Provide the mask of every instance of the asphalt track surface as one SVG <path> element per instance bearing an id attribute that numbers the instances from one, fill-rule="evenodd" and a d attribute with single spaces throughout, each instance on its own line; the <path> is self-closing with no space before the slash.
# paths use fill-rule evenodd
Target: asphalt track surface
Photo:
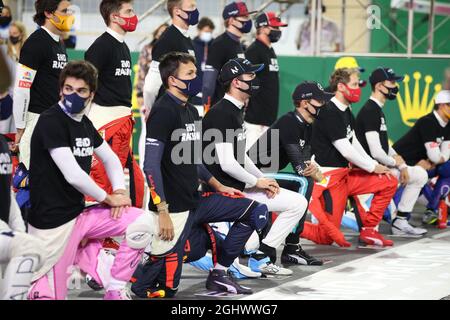
<path id="1" fill-rule="evenodd" d="M 394 248 L 385 250 L 378 250 L 358 247 L 358 238 L 356 233 L 350 230 L 343 229 L 347 239 L 353 244 L 351 248 L 340 248 L 336 246 L 327 246 L 317 245 L 302 239 L 303 248 L 312 255 L 330 262 L 321 267 L 301 266 L 288 266 L 295 272 L 291 277 L 280 279 L 251 279 L 242 281 L 243 285 L 250 287 L 254 290 L 254 295 L 246 297 L 237 297 L 232 299 L 244 298 L 261 300 L 278 299 L 401 299 L 429 299 L 434 300 L 443 299 L 450 300 L 450 229 L 439 230 L 434 226 L 426 226 L 428 232 L 426 236 L 421 238 L 403 238 L 390 236 L 390 226 L 383 222 L 380 226 L 380 231 L 395 242 Z M 185 300 L 199 300 L 210 299 L 195 294 L 206 293 L 205 284 L 207 273 L 185 264 L 181 284 L 176 299 Z M 379 264 L 399 266 L 400 259 L 405 261 L 406 269 L 391 269 L 376 274 L 364 275 L 362 279 L 374 277 L 374 282 L 364 285 L 364 289 L 353 287 L 354 283 L 361 283 L 361 280 L 345 283 L 346 280 L 354 279 L 358 272 L 368 272 L 366 268 L 373 269 Z M 103 292 L 94 292 L 81 281 L 78 289 L 69 291 L 69 299 L 73 300 L 88 299 L 103 299 Z M 412 224 L 420 226 L 421 210 L 413 214 Z M 360 293 L 357 297 L 346 295 L 348 286 L 352 287 L 351 291 Z M 332 288 L 324 289 L 323 283 L 329 284 L 340 282 Z M 371 291 L 366 287 L 379 286 Z M 437 274 L 437 279 L 428 278 L 432 275 Z M 411 261 L 411 253 L 416 255 Z M 432 248 L 439 251 L 433 253 Z"/>

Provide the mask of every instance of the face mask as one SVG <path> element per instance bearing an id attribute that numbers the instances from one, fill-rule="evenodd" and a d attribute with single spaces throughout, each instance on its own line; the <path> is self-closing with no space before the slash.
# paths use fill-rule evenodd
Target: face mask
<path id="1" fill-rule="evenodd" d="M 282 35 L 282 31 L 280 30 L 271 30 L 269 34 L 269 38 L 271 42 L 271 43 L 275 43 L 279 41 Z"/>
<path id="2" fill-rule="evenodd" d="M 257 78 L 252 79 L 254 80 L 245 81 L 247 80 L 243 80 L 237 79 L 240 81 L 245 83 L 250 87 L 247 89 L 238 88 L 240 91 L 245 93 L 251 96 L 257 91 L 259 90 L 260 86 L 260 80 Z"/>
<path id="3" fill-rule="evenodd" d="M 75 20 L 75 16 L 72 15 L 68 16 L 62 16 L 57 14 L 53 14 L 59 19 L 59 22 L 56 22 L 52 19 L 50 19 L 50 22 L 59 30 L 63 32 L 69 32 L 71 29 L 73 25 Z"/>
<path id="4" fill-rule="evenodd" d="M 324 105 L 318 106 L 320 107 L 315 106 L 312 104 L 308 102 L 308 105 L 313 108 L 316 112 L 315 114 L 310 113 L 308 109 L 307 110 L 311 115 L 312 116 L 315 118 L 317 118 L 319 114 L 321 109 Z"/>
<path id="5" fill-rule="evenodd" d="M 81 113 L 86 107 L 86 101 L 90 100 L 88 99 L 90 98 L 84 98 L 80 97 L 77 93 L 75 93 L 68 95 L 64 95 L 64 98 L 63 103 L 65 108 L 67 112 L 73 115 Z"/>
<path id="6" fill-rule="evenodd" d="M 343 94 L 347 101 L 348 101 L 351 103 L 356 103 L 360 101 L 361 97 L 361 88 L 354 89 L 350 88 L 346 85 L 345 86 L 349 92 L 343 92 Z"/>
<path id="7" fill-rule="evenodd" d="M 124 20 L 124 23 L 122 24 L 116 23 L 126 32 L 134 32 L 136 29 L 139 21 L 137 15 L 132 16 L 134 17 L 128 17 L 116 16 Z"/>
<path id="8" fill-rule="evenodd" d="M 389 100 L 395 100 L 397 97 L 397 93 L 399 92 L 399 88 L 398 87 L 390 88 L 383 85 L 388 91 L 389 92 L 385 93 L 382 92 L 385 97 Z"/>
<path id="9" fill-rule="evenodd" d="M 240 28 L 236 27 L 241 33 L 245 34 L 250 32 L 252 28 L 252 20 L 247 20 L 249 21 L 239 21 L 242 25 L 242 27 Z"/>
<path id="10" fill-rule="evenodd" d="M 12 17 L 11 16 L 7 17 L 6 16 L 4 17 L 0 17 L 0 26 L 2 27 L 6 27 L 11 23 L 12 19 Z"/>
<path id="11" fill-rule="evenodd" d="M 10 42 L 14 45 L 20 42 L 21 41 L 21 37 L 19 36 L 20 37 L 16 37 L 10 36 L 9 39 Z"/>
<path id="12" fill-rule="evenodd" d="M 199 13 L 198 9 L 194 9 L 196 10 L 189 11 L 181 10 L 184 12 L 189 16 L 187 18 L 183 18 L 180 16 L 186 23 L 187 24 L 193 26 L 199 23 Z"/>
<path id="13" fill-rule="evenodd" d="M 187 96 L 192 97 L 196 96 L 202 89 L 202 80 L 198 75 L 195 79 L 189 80 L 184 80 L 177 78 L 176 79 L 182 82 L 186 85 L 186 88 L 184 89 L 177 87 L 183 94 Z"/>
<path id="14" fill-rule="evenodd" d="M 205 43 L 209 43 L 212 39 L 212 33 L 210 32 L 202 32 L 199 37 L 201 41 L 203 41 Z"/>

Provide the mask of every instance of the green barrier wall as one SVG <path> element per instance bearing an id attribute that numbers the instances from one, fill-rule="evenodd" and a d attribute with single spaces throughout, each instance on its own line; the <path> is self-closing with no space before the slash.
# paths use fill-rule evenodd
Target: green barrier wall
<path id="1" fill-rule="evenodd" d="M 389 102 L 384 111 L 386 115 L 391 139 L 395 141 L 402 136 L 417 119 L 431 111 L 433 97 L 441 88 L 444 69 L 450 66 L 450 61 L 446 59 L 417 59 L 395 58 L 371 58 L 363 57 L 357 58 L 360 65 L 367 70 L 361 76 L 367 81 L 371 71 L 377 67 L 382 66 L 394 68 L 396 73 L 406 75 L 405 82 L 400 85 L 400 95 L 397 101 Z M 313 80 L 321 82 L 326 87 L 328 79 L 334 68 L 337 58 L 297 57 L 279 57 L 281 86 L 280 105 L 280 115 L 292 110 L 291 94 L 296 85 L 305 80 Z M 69 59 L 83 59 L 83 51 L 69 51 Z M 140 120 L 136 119 L 135 138 L 133 141 L 137 142 L 140 130 Z M 363 102 L 370 97 L 370 84 L 363 91 Z M 353 110 L 356 115 L 364 103 L 360 103 L 353 106 Z M 138 53 L 132 53 L 133 62 L 137 63 Z M 136 105 L 134 105 L 135 118 L 140 116 Z M 134 143 L 135 151 L 138 143 Z"/>

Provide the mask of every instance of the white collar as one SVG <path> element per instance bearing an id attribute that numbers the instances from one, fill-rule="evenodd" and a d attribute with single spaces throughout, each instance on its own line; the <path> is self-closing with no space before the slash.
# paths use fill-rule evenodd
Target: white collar
<path id="1" fill-rule="evenodd" d="M 108 33 L 118 41 L 121 43 L 123 43 L 125 38 L 125 35 L 120 34 L 115 31 L 112 29 L 108 27 L 106 30 L 107 34 Z"/>
<path id="2" fill-rule="evenodd" d="M 184 37 L 189 38 L 189 33 L 188 35 L 189 29 L 186 30 L 179 27 L 174 24 L 172 25 L 181 32 Z"/>
<path id="3" fill-rule="evenodd" d="M 433 111 L 434 116 L 435 116 L 438 121 L 440 125 L 440 126 L 445 128 L 447 124 L 440 116 L 436 111 Z"/>
<path id="4" fill-rule="evenodd" d="M 384 105 L 380 102 L 380 101 L 372 96 L 371 95 L 370 100 L 374 101 L 381 109 Z"/>
<path id="5" fill-rule="evenodd" d="M 237 108 L 242 109 L 244 107 L 245 103 L 242 102 L 228 94 L 225 94 L 224 99 L 228 100 L 229 101 L 234 104 Z"/>
<path id="6" fill-rule="evenodd" d="M 331 100 L 331 102 L 332 102 L 336 105 L 338 109 L 344 112 L 345 111 L 346 111 L 349 106 L 344 104 L 341 102 L 335 97 L 334 96 Z"/>
<path id="7" fill-rule="evenodd" d="M 47 32 L 52 38 L 55 42 L 59 42 L 60 40 L 60 36 L 51 32 L 50 30 L 43 26 L 41 28 Z"/>

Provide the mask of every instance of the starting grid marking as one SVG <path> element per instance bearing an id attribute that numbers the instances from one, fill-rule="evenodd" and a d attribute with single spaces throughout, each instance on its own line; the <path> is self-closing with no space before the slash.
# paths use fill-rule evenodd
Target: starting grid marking
<path id="1" fill-rule="evenodd" d="M 396 247 L 316 273 L 307 277 L 292 281 L 276 287 L 264 290 L 242 299 L 261 300 L 368 300 L 438 300 L 450 295 L 450 241 L 439 239 L 450 236 L 450 231 L 435 236 L 415 241 L 411 243 Z"/>

